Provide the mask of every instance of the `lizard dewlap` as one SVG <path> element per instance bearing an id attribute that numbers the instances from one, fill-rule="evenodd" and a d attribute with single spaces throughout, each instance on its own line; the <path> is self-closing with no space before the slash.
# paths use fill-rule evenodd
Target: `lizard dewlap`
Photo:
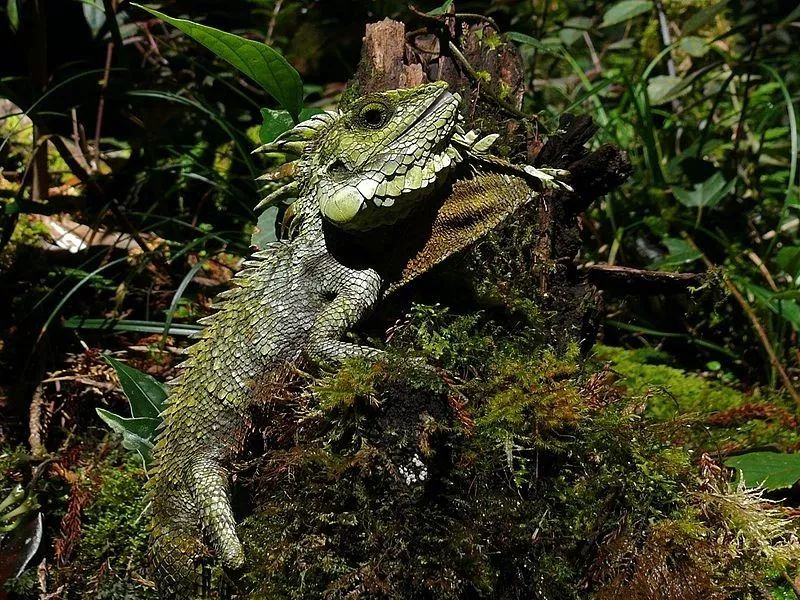
<path id="1" fill-rule="evenodd" d="M 258 205 L 293 200 L 293 213 L 286 237 L 255 253 L 235 278 L 231 289 L 217 297 L 216 314 L 200 321 L 207 325 L 188 352 L 163 414 L 164 423 L 157 439 L 148 488 L 151 505 L 151 557 L 160 594 L 170 597 L 190 597 L 199 580 L 198 566 L 212 559 L 230 569 L 239 569 L 245 560 L 230 501 L 230 473 L 250 431 L 255 387 L 278 368 L 301 358 L 314 364 L 335 365 L 354 357 L 381 359 L 380 350 L 344 341 L 345 335 L 383 296 L 478 240 L 523 205 L 533 200 L 544 186 L 560 185 L 561 172 L 531 171 L 490 156 L 487 151 L 497 135 L 481 137 L 460 127 L 459 96 L 449 93 L 443 82 L 364 96 L 338 111 L 314 115 L 259 150 L 294 155 L 298 158 L 262 180 L 290 179 Z M 383 251 L 359 253 L 359 262 L 346 260 L 349 245 L 357 245 L 377 229 L 388 239 L 396 227 L 399 234 Z M 331 242 L 342 229 L 345 241 Z"/>

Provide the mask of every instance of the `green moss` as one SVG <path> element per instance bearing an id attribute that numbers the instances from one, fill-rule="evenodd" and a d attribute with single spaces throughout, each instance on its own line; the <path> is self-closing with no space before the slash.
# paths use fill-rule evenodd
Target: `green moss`
<path id="1" fill-rule="evenodd" d="M 84 511 L 81 537 L 78 548 L 78 561 L 86 566 L 101 564 L 111 559 L 112 572 L 125 572 L 131 566 L 142 567 L 147 538 L 143 484 L 145 479 L 139 458 L 131 453 L 126 453 L 122 464 L 105 464 L 91 477 L 97 481 L 96 492 Z"/>
<path id="2" fill-rule="evenodd" d="M 604 372 L 584 366 L 575 347 L 561 353 L 539 346 L 536 335 L 513 318 L 490 318 L 482 312 L 459 316 L 439 307 L 417 306 L 388 349 L 397 356 L 373 365 L 356 361 L 314 383 L 310 391 L 280 402 L 266 418 L 271 423 L 263 472 L 253 485 L 258 510 L 242 526 L 250 566 L 243 582 L 253 597 L 303 598 L 365 596 L 461 598 L 476 596 L 499 598 L 529 597 L 533 592 L 552 598 L 620 597 L 620 590 L 662 585 L 661 575 L 678 587 L 688 581 L 725 598 L 745 598 L 756 587 L 771 584 L 774 573 L 797 560 L 800 550 L 780 512 L 765 511 L 745 493 L 729 494 L 723 471 L 706 472 L 692 461 L 692 455 L 671 441 L 680 423 L 638 415 L 639 393 L 624 393 Z M 408 361 L 407 355 L 421 355 L 459 375 L 446 382 L 438 374 Z"/>
<path id="3" fill-rule="evenodd" d="M 622 375 L 621 383 L 634 395 L 651 395 L 647 407 L 649 415 L 659 418 L 670 418 L 682 413 L 708 412 L 728 409 L 742 405 L 746 400 L 744 395 L 736 389 L 665 364 L 668 360 L 668 356 L 648 348 L 634 350 L 598 345 L 595 349 L 595 358 L 604 361 L 610 361 L 614 370 Z"/>
<path id="4" fill-rule="evenodd" d="M 611 363 L 612 369 L 621 376 L 619 382 L 630 394 L 641 398 L 648 416 L 661 420 L 673 419 L 682 416 L 689 416 L 696 426 L 687 440 L 696 446 L 718 451 L 732 452 L 750 447 L 772 446 L 782 450 L 795 451 L 800 445 L 800 436 L 793 406 L 788 398 L 776 393 L 765 394 L 756 388 L 747 395 L 735 387 L 665 364 L 669 358 L 662 353 L 649 349 L 630 350 L 605 346 L 596 346 L 594 358 Z"/>
<path id="5" fill-rule="evenodd" d="M 138 457 L 118 447 L 88 445 L 78 442 L 39 476 L 34 489 L 41 504 L 41 512 L 44 519 L 44 539 L 55 556 L 48 555 L 47 585 L 49 590 L 60 590 L 60 598 L 148 599 L 156 596 L 147 583 L 145 554 L 147 538 L 143 513 L 145 506 L 143 487 L 145 477 Z M 20 448 L 8 449 L 0 452 L 0 474 L 9 479 L 11 475 L 29 482 L 31 465 L 38 463 Z M 25 572 L 7 582 L 6 588 L 20 598 L 40 597 L 36 560 Z"/>

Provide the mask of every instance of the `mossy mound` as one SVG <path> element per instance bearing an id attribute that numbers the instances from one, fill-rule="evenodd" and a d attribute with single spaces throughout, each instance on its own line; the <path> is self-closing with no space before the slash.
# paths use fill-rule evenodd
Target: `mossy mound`
<path id="1" fill-rule="evenodd" d="M 660 420 L 683 419 L 687 426 L 679 438 L 692 447 L 726 455 L 754 448 L 767 448 L 788 452 L 800 452 L 800 430 L 796 415 L 796 409 L 789 396 L 756 388 L 745 394 L 729 382 L 724 383 L 711 372 L 708 377 L 686 372 L 671 365 L 669 355 L 647 348 L 632 350 L 599 345 L 595 348 L 594 355 L 598 361 L 607 362 L 620 377 L 619 384 L 625 388 L 628 394 L 645 398 L 645 415 Z"/>
<path id="2" fill-rule="evenodd" d="M 480 312 L 458 317 L 436 307 L 420 306 L 391 337 L 391 359 L 377 364 L 350 362 L 334 375 L 298 382 L 295 393 L 274 397 L 264 416 L 267 452 L 249 484 L 258 508 L 242 527 L 250 564 L 243 586 L 253 598 L 377 597 L 494 598 L 756 598 L 783 585 L 782 574 L 800 558 L 800 548 L 783 513 L 743 490 L 728 491 L 728 474 L 706 458 L 699 461 L 672 441 L 683 423 L 641 416 L 642 395 L 624 392 L 608 370 L 585 370 L 575 348 L 559 356 L 543 348 L 522 322 L 492 320 Z M 408 358 L 420 355 L 457 377 L 453 380 Z"/>

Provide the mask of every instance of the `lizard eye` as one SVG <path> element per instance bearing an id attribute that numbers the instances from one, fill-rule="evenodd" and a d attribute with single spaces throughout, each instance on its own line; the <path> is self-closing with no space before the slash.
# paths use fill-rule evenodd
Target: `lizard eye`
<path id="1" fill-rule="evenodd" d="M 382 127 L 388 121 L 389 115 L 389 109 L 383 103 L 372 102 L 363 106 L 359 112 L 359 119 L 363 125 L 375 129 Z"/>

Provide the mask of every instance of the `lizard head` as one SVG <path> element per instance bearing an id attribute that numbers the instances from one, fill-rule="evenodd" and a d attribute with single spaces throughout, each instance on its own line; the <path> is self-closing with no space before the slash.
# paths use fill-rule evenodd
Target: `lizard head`
<path id="1" fill-rule="evenodd" d="M 438 182 L 446 178 L 451 167 L 461 160 L 461 154 L 450 144 L 461 118 L 458 111 L 459 97 L 448 92 L 446 83 L 437 82 L 406 89 L 395 90 L 363 96 L 340 108 L 339 117 L 321 133 L 310 156 L 309 192 L 315 194 L 322 214 L 327 219 L 342 228 L 362 230 L 397 221 L 405 216 L 434 190 Z"/>

